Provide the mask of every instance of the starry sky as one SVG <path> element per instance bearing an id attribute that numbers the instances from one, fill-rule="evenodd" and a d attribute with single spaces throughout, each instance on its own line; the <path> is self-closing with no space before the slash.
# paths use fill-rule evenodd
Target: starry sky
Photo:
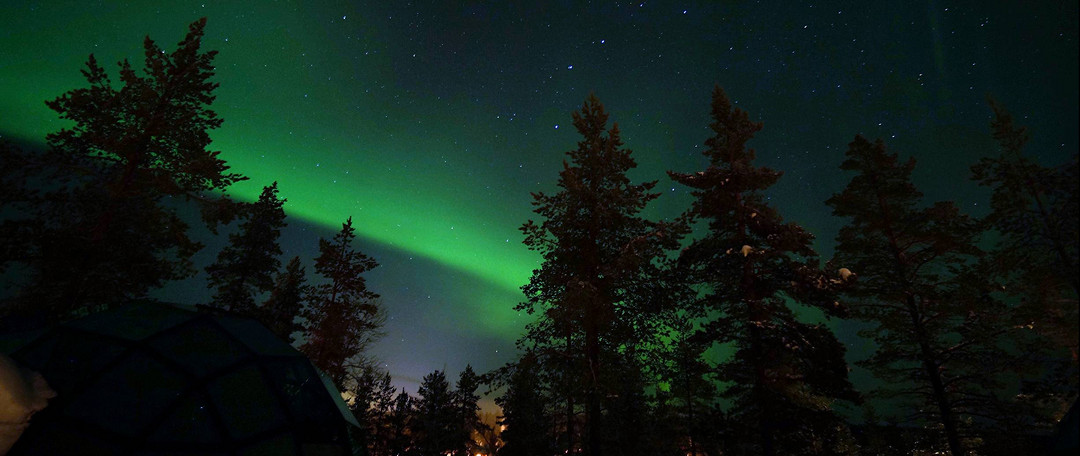
<path id="1" fill-rule="evenodd" d="M 670 181 L 663 172 L 703 170 L 702 144 L 709 135 L 709 95 L 717 83 L 764 128 L 751 143 L 761 163 L 786 173 L 767 195 L 785 217 L 814 231 L 823 257 L 831 255 L 832 240 L 841 224 L 822 202 L 850 179 L 837 169 L 854 134 L 884 139 L 891 150 L 920 160 L 914 178 L 930 200 L 953 199 L 973 215 L 985 215 L 988 193 L 967 181 L 969 165 L 995 150 L 989 131 L 988 93 L 1003 103 L 1034 135 L 1027 150 L 1045 164 L 1059 164 L 1078 150 L 1078 2 L 817 2 L 689 1 L 683 2 L 321 1 L 195 2 L 14 0 L 0 4 L 0 137 L 26 144 L 42 144 L 44 135 L 65 126 L 42 102 L 83 84 L 79 71 L 91 52 L 105 65 L 126 58 L 141 63 L 141 42 L 146 34 L 170 50 L 196 18 L 209 18 L 204 48 L 218 50 L 214 108 L 226 123 L 212 134 L 214 149 L 237 171 L 251 178 L 230 191 L 239 198 L 254 200 L 263 186 L 278 180 L 290 225 L 281 238 L 286 257 L 316 255 L 317 237 L 330 237 L 350 215 L 360 235 L 358 247 L 382 263 L 368 278 L 388 312 L 385 338 L 373 349 L 399 385 L 414 391 L 420 376 L 444 368 L 454 378 L 467 362 L 482 373 L 515 358 L 514 342 L 530 318 L 512 311 L 539 257 L 522 246 L 519 226 L 532 216 L 530 192 L 553 190 L 564 155 L 578 141 L 569 116 L 592 91 L 604 102 L 640 166 L 630 176 L 637 181 L 658 179 L 663 195 L 645 213 L 654 218 L 675 216 L 688 205 L 687 190 Z M 192 304 L 209 297 L 199 276 L 161 292 L 168 299 Z M 211 262 L 221 242 L 207 238 L 208 247 L 195 260 Z M 840 328 L 841 337 L 856 345 L 859 341 Z"/>

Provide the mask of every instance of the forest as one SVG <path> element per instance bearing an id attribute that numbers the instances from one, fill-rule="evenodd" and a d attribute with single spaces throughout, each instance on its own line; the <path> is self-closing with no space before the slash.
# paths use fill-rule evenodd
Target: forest
<path id="1" fill-rule="evenodd" d="M 91 55 L 82 72 L 87 83 L 46 102 L 69 126 L 48 135 L 44 150 L 0 141 L 0 273 L 18 289 L 0 303 L 0 335 L 58 324 L 139 300 L 167 283 L 205 272 L 213 300 L 194 304 L 200 312 L 251 317 L 300 350 L 343 391 L 360 426 L 354 433 L 358 454 L 387 455 L 1003 455 L 1047 454 L 1078 394 L 1078 159 L 1041 165 L 1024 150 L 1030 134 L 999 102 L 987 100 L 994 117 L 987 130 L 999 147 L 971 165 L 968 178 L 991 191 L 989 215 L 972 217 L 951 201 L 927 201 L 910 177 L 917 164 L 880 140 L 854 135 L 841 164 L 849 182 L 824 203 L 843 222 L 832 258 L 820 258 L 810 231 L 786 220 L 764 195 L 783 173 L 757 164 L 749 144 L 762 128 L 717 85 L 711 95 L 710 136 L 702 138 L 705 169 L 671 170 L 651 181 L 633 182 L 627 174 L 638 165 L 601 102 L 591 95 L 571 117 L 579 138 L 575 149 L 566 152 L 554 192 L 532 193 L 534 218 L 521 224 L 524 247 L 542 257 L 514 308 L 533 316 L 517 341 L 517 360 L 487 373 L 466 366 L 455 383 L 442 369 L 425 376 L 416 395 L 397 389 L 369 351 L 387 317 L 379 295 L 364 278 L 379 262 L 363 252 L 350 214 L 343 214 L 339 233 L 319 240 L 313 264 L 284 256 L 279 236 L 288 219 L 275 181 L 253 203 L 230 198 L 228 187 L 247 178 L 212 151 L 210 133 L 223 122 L 212 110 L 216 51 L 202 49 L 205 20 L 199 20 L 175 49 L 163 49 L 147 37 L 143 66 L 122 61 L 116 81 Z M 858 364 L 876 377 L 876 388 L 858 391 L 849 379 L 848 344 L 834 333 L 838 321 L 857 322 L 872 355 Z M 692 189 L 693 203 L 675 220 L 650 220 L 643 215 L 661 181 Z M 212 264 L 198 272 L 191 258 L 204 247 L 189 234 L 195 224 L 229 239 Z M 494 395 L 501 416 L 483 420 L 478 402 L 482 394 Z"/>

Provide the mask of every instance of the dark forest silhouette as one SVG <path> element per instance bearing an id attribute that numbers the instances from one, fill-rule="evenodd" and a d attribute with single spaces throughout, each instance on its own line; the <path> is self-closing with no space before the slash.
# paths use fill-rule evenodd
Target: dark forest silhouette
<path id="1" fill-rule="evenodd" d="M 285 204 L 273 182 L 253 204 L 228 197 L 228 186 L 243 179 L 211 150 L 208 132 L 222 123 L 212 110 L 215 51 L 201 50 L 204 18 L 168 53 L 146 38 L 143 69 L 122 61 L 117 85 L 91 55 L 83 72 L 87 84 L 46 103 L 73 126 L 48 135 L 42 152 L 1 142 L 0 270 L 21 285 L 17 293 L 0 304 L 0 331 L 39 329 L 143 298 L 166 282 L 195 275 L 192 256 L 203 247 L 189 237 L 189 223 L 232 232 L 207 273 L 213 300 L 197 304 L 200 311 L 252 317 L 301 350 L 351 398 L 348 404 L 362 426 L 354 435 L 360 455 L 500 454 L 677 455 L 1042 454 L 1055 426 L 1077 397 L 1078 161 L 1047 168 L 1024 154 L 1028 133 L 995 101 L 990 132 L 1000 146 L 973 165 L 971 179 L 992 189 L 991 213 L 982 219 L 965 215 L 953 202 L 926 203 L 910 178 L 916 162 L 888 151 L 884 143 L 855 136 L 841 165 L 852 180 L 822 205 L 844 220 L 834 257 L 824 262 L 812 248 L 813 234 L 784 218 L 762 195 L 783 173 L 755 165 L 755 152 L 746 145 L 763 126 L 732 105 L 718 86 L 711 95 L 712 136 L 704 140 L 705 170 L 669 170 L 670 179 L 693 190 L 693 203 L 677 220 L 647 220 L 643 215 L 658 181 L 632 183 L 626 174 L 637 165 L 600 101 L 591 95 L 571 118 L 582 139 L 565 157 L 556 193 L 533 193 L 535 218 L 523 224 L 524 245 L 543 257 L 516 308 L 535 316 L 517 343 L 519 359 L 492 372 L 477 374 L 467 365 L 454 386 L 440 370 L 425 376 L 417 396 L 396 389 L 366 349 L 380 336 L 385 313 L 363 275 L 379 264 L 360 250 L 350 216 L 332 239 L 319 239 L 312 284 L 299 256 L 282 265 L 279 231 L 286 225 Z M 874 354 L 860 362 L 879 380 L 877 389 L 856 392 L 849 380 L 844 346 L 829 328 L 839 319 L 860 321 Z M 485 386 L 503 411 L 498 423 L 482 423 L 477 403 Z M 200 221 L 183 218 L 177 204 L 199 208 Z"/>

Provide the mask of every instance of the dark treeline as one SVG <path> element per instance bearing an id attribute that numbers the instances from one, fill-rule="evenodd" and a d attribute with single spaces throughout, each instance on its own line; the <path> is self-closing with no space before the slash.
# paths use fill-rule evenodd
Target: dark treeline
<path id="1" fill-rule="evenodd" d="M 211 150 L 208 132 L 222 123 L 212 110 L 214 52 L 200 49 L 205 20 L 199 20 L 173 51 L 166 53 L 147 37 L 144 69 L 121 61 L 118 88 L 91 55 L 83 72 L 88 84 L 46 103 L 73 126 L 48 135 L 43 152 L 1 143 L 0 273 L 18 288 L 0 304 L 0 330 L 18 331 L 44 327 L 143 298 L 166 282 L 195 275 L 192 256 L 203 247 L 189 236 L 189 222 L 229 231 L 228 244 L 205 270 L 214 298 L 199 309 L 248 316 L 297 346 L 345 392 L 362 428 L 356 431 L 359 453 L 375 455 L 687 455 L 1043 454 L 1058 422 L 1077 397 L 1078 157 L 1054 167 L 1043 166 L 1024 153 L 1029 133 L 995 102 L 990 132 L 1000 146 L 972 165 L 970 179 L 992 190 L 991 213 L 981 219 L 965 214 L 952 202 L 926 202 L 911 178 L 916 162 L 857 135 L 839 166 L 851 181 L 822 205 L 844 220 L 833 259 L 819 258 L 810 232 L 784 218 L 764 195 L 783 173 L 755 164 L 755 151 L 746 146 L 761 128 L 717 87 L 711 96 L 712 136 L 704 139 L 705 170 L 671 170 L 667 177 L 692 190 L 693 202 L 676 220 L 649 220 L 643 215 L 658 181 L 633 183 L 626 174 L 637 165 L 601 103 L 591 96 L 572 118 L 581 139 L 565 158 L 556 193 L 533 193 L 536 218 L 522 225 L 525 246 L 543 256 L 516 308 L 535 316 L 518 341 L 518 360 L 481 376 L 467 366 L 453 386 L 442 370 L 426 375 L 416 396 L 397 390 L 365 350 L 379 337 L 384 316 L 378 296 L 365 283 L 364 274 L 379 264 L 358 249 L 351 217 L 332 239 L 318 239 L 319 254 L 309 266 L 299 256 L 284 262 L 278 239 L 287 217 L 275 182 L 254 203 L 235 202 L 225 191 L 243 179 Z M 832 333 L 836 321 L 858 321 L 862 343 L 873 347 L 870 357 L 857 362 L 878 378 L 874 389 L 857 392 L 849 379 L 845 344 Z M 483 387 L 498 394 L 499 421 L 482 423 L 477 403 Z M 179 207 L 198 207 L 201 220 L 182 218 Z"/>

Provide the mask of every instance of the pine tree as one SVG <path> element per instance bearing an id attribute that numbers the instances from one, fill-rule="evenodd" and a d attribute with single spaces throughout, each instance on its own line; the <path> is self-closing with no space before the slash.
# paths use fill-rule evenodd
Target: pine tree
<path id="1" fill-rule="evenodd" d="M 396 406 L 395 389 L 391 383 L 391 375 L 387 372 L 382 372 L 373 366 L 369 365 L 361 369 L 353 370 L 352 375 L 356 377 L 352 384 L 354 401 L 349 405 L 354 414 L 363 427 L 369 456 L 392 456 L 391 445 L 394 438 L 394 428 L 393 416 Z"/>
<path id="2" fill-rule="evenodd" d="M 48 135 L 49 150 L 38 157 L 40 167 L 49 169 L 45 175 L 60 175 L 59 179 L 48 182 L 41 204 L 34 208 L 34 216 L 40 223 L 25 261 L 35 276 L 21 293 L 23 301 L 33 301 L 50 319 L 63 319 L 128 298 L 141 296 L 165 282 L 193 274 L 190 258 L 201 246 L 187 235 L 187 227 L 170 201 L 193 201 L 202 207 L 205 221 L 212 227 L 235 214 L 228 201 L 207 195 L 244 178 L 231 172 L 216 151 L 209 151 L 209 132 L 223 122 L 209 109 L 217 83 L 212 83 L 214 51 L 200 51 L 206 19 L 190 24 L 188 34 L 171 53 L 159 48 L 148 36 L 144 42 L 144 67 L 142 75 L 126 60 L 120 63 L 120 88 L 115 87 L 92 54 L 83 73 L 89 87 L 72 90 L 45 104 L 73 126 Z"/>
<path id="3" fill-rule="evenodd" d="M 416 401 L 403 388 L 394 399 L 394 405 L 390 420 L 390 439 L 387 446 L 389 455 L 398 456 L 409 456 L 417 454 L 416 444 L 414 439 L 415 435 L 413 431 L 416 421 Z"/>
<path id="4" fill-rule="evenodd" d="M 1080 286 L 1080 278 L 1075 272 L 1078 266 L 1078 244 L 1080 240 L 1080 218 L 1078 206 L 1080 187 L 1078 180 L 1078 156 L 1074 155 L 1068 162 L 1056 168 L 1043 167 L 1023 152 L 1030 137 L 1025 127 L 1015 126 L 1012 116 L 1001 106 L 990 100 L 995 117 L 991 124 L 993 135 L 1000 145 L 1000 154 L 995 157 L 985 157 L 972 167 L 973 178 L 981 184 L 993 188 L 991 206 L 993 211 L 988 217 L 988 223 L 1003 236 L 995 253 L 1015 271 L 1034 271 L 1040 276 L 1054 278 L 1053 289 L 1071 288 L 1074 302 Z M 1026 278 L 1016 282 L 1021 288 L 1052 285 L 1049 281 Z"/>
<path id="5" fill-rule="evenodd" d="M 550 409 L 546 415 L 550 420 L 545 421 L 545 434 L 550 436 L 554 447 L 573 453 L 579 451 L 578 440 L 580 428 L 581 400 L 584 388 L 585 369 L 582 362 L 583 344 L 582 329 L 578 326 L 573 326 L 567 317 L 568 308 L 550 307 L 544 312 L 544 316 L 526 327 L 526 334 L 517 342 L 517 346 L 533 356 L 533 373 L 537 387 L 535 394 L 543 399 Z M 499 377 L 503 383 L 507 381 L 505 376 L 516 369 L 515 364 L 504 366 Z M 539 428 L 531 432 L 541 433 Z"/>
<path id="6" fill-rule="evenodd" d="M 776 210 L 770 207 L 762 192 L 776 182 L 782 173 L 754 165 L 755 151 L 744 146 L 762 126 L 749 120 L 746 112 L 732 107 L 725 93 L 717 86 L 712 97 L 713 136 L 705 142 L 709 165 L 704 171 L 688 174 L 668 172 L 673 179 L 696 190 L 688 218 L 707 222 L 708 232 L 684 249 L 678 263 L 687 276 L 705 292 L 695 305 L 702 307 L 711 318 L 705 323 L 703 338 L 711 345 L 734 345 L 734 356 L 717 366 L 717 378 L 728 385 L 720 394 L 733 402 L 731 422 L 739 424 L 740 447 L 727 449 L 729 453 L 798 454 L 811 448 L 815 440 L 825 440 L 827 448 L 838 437 L 835 431 L 840 422 L 831 409 L 834 401 L 856 399 L 848 378 L 843 347 L 825 325 L 800 322 L 791 308 L 792 303 L 823 310 L 827 315 L 838 315 L 842 309 L 833 299 L 831 290 L 843 280 L 829 277 L 819 269 L 819 259 L 811 247 L 813 236 L 798 225 L 784 222 Z"/>
<path id="7" fill-rule="evenodd" d="M 285 226 L 284 199 L 278 199 L 277 181 L 265 187 L 257 201 L 245 207 L 244 220 L 238 231 L 229 236 L 230 243 L 219 252 L 216 262 L 206 268 L 209 277 L 208 287 L 216 290 L 211 305 L 220 308 L 247 315 L 256 316 L 262 311 L 256 308 L 256 295 L 273 290 L 275 284 L 273 275 L 280 266 L 279 257 L 282 253 L 278 240 L 281 229 Z"/>
<path id="8" fill-rule="evenodd" d="M 704 358 L 704 347 L 710 345 L 699 340 L 703 334 L 691 324 L 691 320 L 687 319 L 680 324 L 673 325 L 673 338 L 670 346 L 668 371 L 664 374 L 669 386 L 667 409 L 670 415 L 665 424 L 671 428 L 669 435 L 676 437 L 689 454 L 695 454 L 704 449 L 703 444 L 707 430 L 712 405 L 716 403 L 717 395 L 716 385 L 711 379 L 711 368 Z"/>
<path id="9" fill-rule="evenodd" d="M 655 338 L 648 323 L 650 302 L 645 301 L 651 278 L 659 274 L 655 260 L 677 241 L 664 234 L 667 226 L 642 219 L 639 214 L 659 194 L 650 192 L 656 181 L 633 185 L 625 173 L 636 166 L 629 149 L 624 149 L 617 125 L 606 130 L 608 115 L 595 96 L 590 96 L 579 113 L 573 114 L 573 123 L 582 137 L 575 150 L 569 152 L 558 182 L 559 192 L 553 195 L 534 193 L 534 212 L 545 220 L 539 224 L 530 220 L 521 228 L 526 237 L 524 244 L 543 256 L 543 263 L 523 289 L 528 299 L 516 309 L 541 313 L 541 319 L 531 326 L 523 342 L 540 353 L 546 367 L 561 373 L 565 390 L 567 448 L 573 451 L 575 400 L 579 388 L 585 406 L 584 441 L 586 453 L 594 455 L 601 452 L 604 425 L 603 402 L 613 394 L 622 379 L 614 359 L 628 360 L 637 356 L 632 348 Z"/>
<path id="10" fill-rule="evenodd" d="M 536 354 L 528 351 L 514 364 L 499 373 L 505 378 L 506 391 L 495 401 L 503 411 L 499 424 L 506 427 L 502 432 L 502 438 L 505 444 L 499 454 L 507 456 L 546 456 L 554 453 L 555 449 L 552 443 L 550 419 L 551 414 L 545 405 L 547 399 L 542 396 L 541 371 Z"/>
<path id="11" fill-rule="evenodd" d="M 482 431 L 484 426 L 480 421 L 478 401 L 479 397 L 476 392 L 480 385 L 480 379 L 471 366 L 467 365 L 460 375 L 454 393 L 454 404 L 457 411 L 457 424 L 454 454 L 460 456 L 471 456 L 474 445 L 473 433 Z"/>
<path id="12" fill-rule="evenodd" d="M 329 281 L 312 287 L 307 299 L 309 306 L 304 313 L 306 343 L 299 348 L 342 389 L 349 370 L 362 367 L 365 362 L 362 355 L 365 349 L 381 335 L 379 331 L 385 319 L 377 300 L 379 296 L 368 289 L 363 274 L 377 266 L 377 262 L 354 248 L 355 233 L 351 217 L 342 225 L 342 229 L 332 240 L 320 239 L 319 244 L 320 255 L 315 259 L 315 271 Z"/>
<path id="13" fill-rule="evenodd" d="M 873 326 L 860 333 L 878 345 L 873 357 L 860 363 L 886 382 L 877 395 L 906 401 L 913 419 L 943 431 L 946 448 L 954 455 L 966 455 L 972 445 L 965 441 L 964 423 L 986 415 L 987 407 L 994 407 L 994 393 L 1000 391 L 999 373 L 1012 367 L 1008 357 L 1009 310 L 996 300 L 989 299 L 966 272 L 981 254 L 975 244 L 981 232 L 980 225 L 948 202 L 922 207 L 921 194 L 910 180 L 915 161 L 900 162 L 896 154 L 888 153 L 880 140 L 873 144 L 858 135 L 851 144 L 841 169 L 857 173 L 844 190 L 828 199 L 834 215 L 851 218 L 838 234 L 835 260 L 859 274 L 859 283 L 845 292 L 852 301 L 852 316 Z"/>
<path id="14" fill-rule="evenodd" d="M 457 448 L 460 435 L 458 431 L 460 427 L 458 422 L 459 412 L 455 405 L 454 395 L 443 371 L 437 370 L 425 376 L 419 388 L 414 427 L 415 435 L 415 443 L 421 455 L 442 455 L 453 451 Z"/>
<path id="15" fill-rule="evenodd" d="M 995 115 L 990 127 L 1000 147 L 999 155 L 983 158 L 971 168 L 974 180 L 992 189 L 991 212 L 984 221 L 998 238 L 985 263 L 984 273 L 1002 285 L 1003 291 L 995 294 L 1023 303 L 1018 310 L 1024 314 L 1026 322 L 1047 339 L 1046 347 L 1058 352 L 1045 355 L 1057 360 L 1050 375 L 1041 381 L 1038 395 L 1052 402 L 1058 402 L 1057 420 L 1077 395 L 1077 360 L 1080 356 L 1080 306 L 1077 269 L 1080 238 L 1080 176 L 1077 154 L 1062 165 L 1053 168 L 1040 165 L 1024 151 L 1029 138 L 1028 129 L 1015 125 L 1012 116 L 994 101 L 989 100 Z"/>
<path id="16" fill-rule="evenodd" d="M 280 272 L 276 275 L 273 288 L 268 299 L 262 307 L 261 320 L 274 334 L 290 343 L 295 342 L 294 333 L 304 330 L 297 320 L 300 315 L 310 291 L 310 287 L 306 283 L 305 271 L 298 256 L 292 258 L 286 266 L 285 270 Z"/>

